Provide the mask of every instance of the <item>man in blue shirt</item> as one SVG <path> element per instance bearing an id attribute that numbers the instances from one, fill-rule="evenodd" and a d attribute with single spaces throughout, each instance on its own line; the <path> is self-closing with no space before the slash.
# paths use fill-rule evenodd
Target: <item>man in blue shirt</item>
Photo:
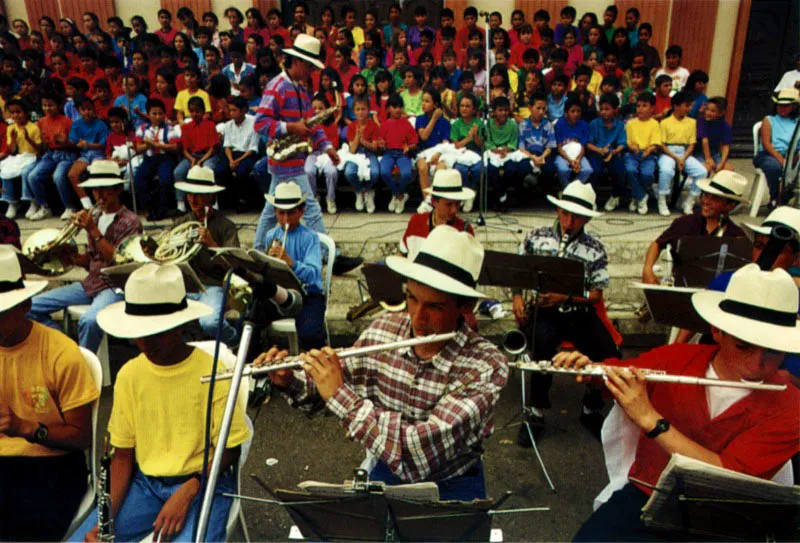
<path id="1" fill-rule="evenodd" d="M 612 180 L 612 195 L 604 206 L 606 211 L 613 211 L 619 204 L 620 198 L 625 195 L 626 190 L 625 179 L 625 170 L 622 155 L 627 145 L 627 138 L 624 123 L 616 117 L 619 106 L 619 98 L 613 93 L 604 93 L 599 99 L 600 116 L 590 122 L 590 130 L 587 157 L 594 173 L 592 183 L 597 182 L 598 178 L 604 171 L 608 171 Z"/>

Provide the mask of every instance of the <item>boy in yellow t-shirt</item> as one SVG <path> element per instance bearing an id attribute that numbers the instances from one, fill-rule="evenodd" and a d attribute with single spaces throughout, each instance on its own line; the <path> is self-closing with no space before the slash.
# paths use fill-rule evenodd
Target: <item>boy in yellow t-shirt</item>
<path id="1" fill-rule="evenodd" d="M 667 202 L 667 197 L 672 191 L 672 184 L 676 169 L 687 176 L 687 183 L 690 188 L 689 194 L 683 202 L 684 214 L 691 214 L 694 206 L 694 202 L 701 192 L 696 183 L 698 179 L 703 179 L 708 176 L 708 172 L 701 162 L 693 156 L 696 143 L 697 126 L 696 121 L 688 116 L 693 103 L 693 98 L 687 93 L 680 91 L 671 97 L 672 115 L 661 121 L 660 126 L 662 140 L 661 149 L 662 153 L 658 160 L 659 174 L 658 205 L 660 214 L 667 217 L 670 213 Z"/>
<path id="2" fill-rule="evenodd" d="M 119 372 L 114 389 L 114 401 L 108 428 L 115 451 L 111 466 L 111 499 L 116 538 L 121 541 L 137 541 L 154 531 L 154 540 L 190 541 L 199 510 L 205 437 L 204 433 L 208 388 L 199 381 L 212 370 L 212 356 L 185 343 L 182 336 L 182 325 L 212 313 L 211 307 L 187 299 L 182 274 L 177 266 L 148 264 L 132 273 L 125 285 L 125 301 L 107 307 L 98 316 L 98 322 L 106 333 L 119 337 L 133 339 L 142 354 L 126 363 Z M 241 405 L 236 404 L 207 529 L 207 541 L 223 541 L 226 537 L 226 523 L 232 500 L 221 495 L 235 491 L 235 477 L 232 469 L 238 458 L 241 445 L 249 439 L 250 433 Z M 214 390 L 210 442 L 217 443 L 230 382 L 217 382 Z M 97 538 L 97 514 L 92 514 L 72 537 L 72 541 Z"/>
<path id="3" fill-rule="evenodd" d="M 99 389 L 76 343 L 60 332 L 25 318 L 31 307 L 31 298 L 47 286 L 47 281 L 23 281 L 18 257 L 11 246 L 0 244 L 0 487 L 0 541 L 57 541 L 62 539 L 87 489 L 87 468 L 84 452 L 91 444 L 91 422 L 92 404 L 99 396 Z"/>
<path id="4" fill-rule="evenodd" d="M 626 129 L 628 152 L 625 156 L 624 161 L 627 181 L 631 189 L 632 198 L 629 207 L 630 212 L 637 212 L 641 215 L 646 215 L 648 211 L 647 190 L 655 182 L 655 170 L 657 163 L 656 154 L 662 142 L 659 123 L 652 118 L 655 98 L 651 93 L 645 92 L 638 96 L 636 106 L 636 118 L 628 122 Z"/>
<path id="5" fill-rule="evenodd" d="M 2 200 L 8 203 L 6 217 L 12 219 L 16 218 L 19 202 L 14 181 L 17 177 L 25 177 L 33 168 L 40 152 L 42 143 L 41 132 L 37 124 L 30 121 L 28 114 L 29 105 L 17 98 L 8 101 L 6 105 L 6 111 L 14 123 L 9 126 L 6 133 L 7 143 L 7 155 L 0 160 L 0 176 L 3 188 Z"/>
<path id="6" fill-rule="evenodd" d="M 194 66 L 190 66 L 185 69 L 184 74 L 186 85 L 186 89 L 179 91 L 176 97 L 174 105 L 174 110 L 176 113 L 178 124 L 183 124 L 184 119 L 190 116 L 189 107 L 189 99 L 196 96 L 202 98 L 205 108 L 205 118 L 210 119 L 212 110 L 209 96 L 207 92 L 200 87 L 202 76 L 200 69 Z"/>

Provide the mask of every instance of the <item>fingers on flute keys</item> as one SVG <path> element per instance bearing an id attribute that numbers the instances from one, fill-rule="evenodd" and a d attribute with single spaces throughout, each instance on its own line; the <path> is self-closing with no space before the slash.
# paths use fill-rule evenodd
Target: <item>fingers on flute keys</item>
<path id="1" fill-rule="evenodd" d="M 275 363 L 288 357 L 290 353 L 286 350 L 280 350 L 274 346 L 267 351 L 261 354 L 254 360 L 253 365 L 257 367 L 260 366 L 267 366 Z M 279 387 L 285 387 L 289 385 L 293 377 L 293 373 L 291 369 L 284 369 L 271 372 L 268 375 L 271 381 Z"/>
<path id="2" fill-rule="evenodd" d="M 556 354 L 552 360 L 553 366 L 568 369 L 580 369 L 594 363 L 589 358 L 578 351 L 564 351 Z M 580 383 L 591 380 L 591 376 L 581 375 L 576 375 L 576 381 Z"/>

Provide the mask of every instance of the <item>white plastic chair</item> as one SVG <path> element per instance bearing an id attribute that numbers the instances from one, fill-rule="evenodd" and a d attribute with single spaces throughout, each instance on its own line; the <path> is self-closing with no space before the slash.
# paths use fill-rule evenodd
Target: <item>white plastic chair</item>
<path id="1" fill-rule="evenodd" d="M 759 209 L 761 206 L 765 193 L 768 193 L 768 186 L 766 176 L 762 169 L 756 167 L 755 172 L 755 177 L 750 196 L 751 202 L 749 217 L 757 217 Z M 762 126 L 762 120 L 753 125 L 753 158 L 758 154 L 760 139 L 760 134 Z"/>
<path id="2" fill-rule="evenodd" d="M 334 241 L 329 235 L 318 233 L 320 241 L 327 249 L 328 255 L 328 262 L 323 281 L 323 287 L 326 304 L 324 322 L 325 326 L 327 343 L 330 343 L 330 338 L 328 326 L 327 316 L 330 298 L 330 294 L 336 250 L 336 246 Z M 284 335 L 288 336 L 290 354 L 295 355 L 299 353 L 299 343 L 294 318 L 286 318 L 273 321 L 268 328 L 268 334 L 275 335 Z"/>
<path id="3" fill-rule="evenodd" d="M 75 532 L 94 509 L 96 502 L 96 485 L 97 477 L 96 468 L 98 460 L 97 441 L 97 423 L 100 397 L 92 403 L 91 425 L 92 423 L 91 443 L 89 459 L 90 466 L 87 490 L 66 533 L 65 540 Z M 91 373 L 98 391 L 102 390 L 103 380 L 103 368 L 97 356 L 88 349 L 81 347 L 80 350 Z"/>
<path id="4" fill-rule="evenodd" d="M 102 365 L 103 387 L 111 385 L 111 381 L 110 360 L 108 338 L 107 334 L 103 333 L 102 339 L 97 353 L 97 357 Z M 75 305 L 67 307 L 64 312 L 63 325 L 65 334 L 69 335 L 72 322 L 77 321 L 90 309 L 91 305 Z"/>

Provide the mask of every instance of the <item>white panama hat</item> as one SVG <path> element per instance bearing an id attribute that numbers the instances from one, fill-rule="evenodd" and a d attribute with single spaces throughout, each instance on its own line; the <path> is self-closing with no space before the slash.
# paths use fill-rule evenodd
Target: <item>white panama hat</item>
<path id="1" fill-rule="evenodd" d="M 463 186 L 461 174 L 457 170 L 448 168 L 449 169 L 437 169 L 434 175 L 433 181 L 431 186 L 425 189 L 426 193 L 437 197 L 452 200 L 462 201 L 471 199 L 476 197 L 475 191 L 469 188 Z"/>
<path id="2" fill-rule="evenodd" d="M 321 61 L 321 53 L 320 55 L 321 44 L 319 40 L 306 34 L 300 33 L 295 39 L 292 46 L 281 51 L 285 54 L 291 55 L 309 62 L 317 68 L 322 69 L 325 67 Z"/>
<path id="3" fill-rule="evenodd" d="M 461 232 L 448 225 L 442 225 L 435 228 L 422 243 L 419 251 L 413 260 L 399 256 L 389 256 L 386 260 L 387 265 L 396 272 L 408 278 L 438 290 L 456 295 L 474 298 L 482 298 L 486 295 L 474 289 L 483 264 L 484 250 L 479 241 L 467 232 Z"/>
<path id="4" fill-rule="evenodd" d="M 160 265 L 152 263 L 148 263 L 137 269 L 130 275 L 125 285 L 125 300 L 107 306 L 97 316 L 97 323 L 106 333 L 119 338 L 141 338 L 161 333 L 211 314 L 214 310 L 209 306 L 186 298 L 185 286 L 182 274 L 178 266 L 173 264 Z"/>
<path id="5" fill-rule="evenodd" d="M 203 194 L 211 194 L 220 192 L 225 190 L 225 187 L 215 184 L 215 178 L 214 171 L 208 167 L 195 165 L 188 171 L 186 181 L 176 182 L 174 188 L 188 193 Z"/>
<path id="6" fill-rule="evenodd" d="M 12 245 L 0 245 L 0 312 L 4 312 L 35 296 L 47 287 L 48 281 L 24 281 L 17 251 Z"/>
<path id="7" fill-rule="evenodd" d="M 303 193 L 299 185 L 291 181 L 289 182 L 281 183 L 276 186 L 274 195 L 267 195 L 266 198 L 270 204 L 279 209 L 290 210 L 305 202 L 307 197 Z"/>
<path id="8" fill-rule="evenodd" d="M 775 209 L 767 216 L 762 224 L 758 225 L 747 223 L 744 225 L 757 234 L 770 235 L 774 226 L 782 225 L 792 229 L 796 238 L 800 233 L 800 209 L 787 206 L 780 206 Z"/>
<path id="9" fill-rule="evenodd" d="M 593 218 L 601 216 L 603 214 L 597 211 L 596 200 L 596 193 L 590 184 L 577 180 L 568 184 L 565 188 L 560 199 L 548 194 L 547 199 L 556 206 L 572 213 L 583 216 Z"/>
<path id="10" fill-rule="evenodd" d="M 739 202 L 747 202 L 743 195 L 748 183 L 747 179 L 740 174 L 729 170 L 721 170 L 711 177 L 697 181 L 697 186 L 701 191 L 734 201 Z"/>
<path id="11" fill-rule="evenodd" d="M 79 184 L 80 188 L 104 188 L 118 185 L 122 185 L 126 183 L 121 174 L 119 166 L 115 161 L 102 159 L 93 161 L 88 167 L 89 175 L 86 181 Z"/>

